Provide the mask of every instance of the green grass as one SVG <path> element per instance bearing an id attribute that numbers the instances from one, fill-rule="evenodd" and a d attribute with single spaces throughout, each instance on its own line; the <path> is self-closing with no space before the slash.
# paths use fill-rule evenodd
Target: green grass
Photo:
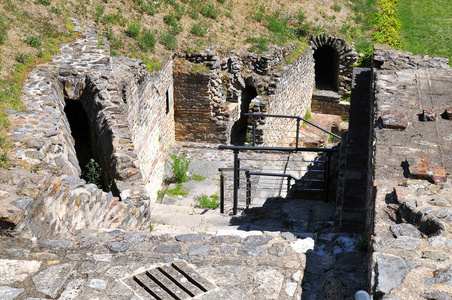
<path id="1" fill-rule="evenodd" d="M 202 196 L 197 196 L 195 199 L 196 205 L 195 203 L 195 207 L 200 208 L 216 209 L 219 205 L 219 196 L 217 195 L 212 195 L 208 196 L 205 194 L 200 195 Z"/>
<path id="2" fill-rule="evenodd" d="M 452 30 L 452 1 L 448 0 L 399 0 L 398 6 L 399 12 L 399 18 L 401 22 L 401 49 L 418 54 L 426 54 L 433 56 L 445 57 L 452 61 L 452 40 L 450 37 Z"/>
<path id="3" fill-rule="evenodd" d="M 193 174 L 191 178 L 195 181 L 200 182 L 206 179 L 206 178 L 207 177 L 203 176 L 197 174 Z"/>
<path id="4" fill-rule="evenodd" d="M 168 189 L 166 192 L 167 195 L 172 196 L 183 196 L 187 195 L 187 192 L 181 183 L 177 183 L 175 188 L 171 189 Z"/>

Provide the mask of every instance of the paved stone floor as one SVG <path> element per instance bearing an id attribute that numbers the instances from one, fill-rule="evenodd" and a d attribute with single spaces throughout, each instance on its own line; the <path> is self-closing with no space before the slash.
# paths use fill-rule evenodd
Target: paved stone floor
<path id="1" fill-rule="evenodd" d="M 375 96 L 378 122 L 375 131 L 375 183 L 376 191 L 374 236 L 373 243 L 373 274 L 374 296 L 379 299 L 452 299 L 451 267 L 452 262 L 451 255 L 452 237 L 450 230 L 452 197 L 450 181 L 447 177 L 452 169 L 451 148 L 451 121 L 445 117 L 445 111 L 451 104 L 452 70 L 444 59 L 417 56 L 383 47 L 378 47 L 375 53 L 377 65 L 382 66 L 375 70 Z M 436 120 L 423 121 L 424 112 L 428 112 L 436 109 Z M 385 113 L 395 116 L 393 124 L 383 123 Z"/>

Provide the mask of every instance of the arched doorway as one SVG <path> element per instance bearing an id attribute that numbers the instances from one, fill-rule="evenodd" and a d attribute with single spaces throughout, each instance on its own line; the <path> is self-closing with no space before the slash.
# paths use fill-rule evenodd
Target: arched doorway
<path id="1" fill-rule="evenodd" d="M 339 56 L 337 51 L 331 46 L 325 45 L 315 50 L 314 54 L 315 66 L 315 74 L 316 88 L 320 90 L 331 90 L 337 92 L 339 84 L 338 85 L 339 65 Z"/>
<path id="2" fill-rule="evenodd" d="M 240 118 L 236 121 L 232 127 L 231 132 L 231 145 L 243 145 L 246 141 L 246 135 L 248 122 L 247 121 L 248 117 L 243 114 L 250 112 L 249 111 L 249 107 L 252 99 L 253 99 L 258 95 L 256 89 L 252 86 L 247 86 L 242 92 L 241 97 L 240 114 Z"/>

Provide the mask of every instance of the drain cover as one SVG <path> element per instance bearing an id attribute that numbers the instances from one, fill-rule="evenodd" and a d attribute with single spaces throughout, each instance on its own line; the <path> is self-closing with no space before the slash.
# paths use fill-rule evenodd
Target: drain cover
<path id="1" fill-rule="evenodd" d="M 124 279 L 123 280 L 135 293 L 139 297 L 145 300 L 149 299 L 166 300 L 173 300 L 175 299 L 182 300 L 191 298 L 207 292 L 215 288 L 215 286 L 204 278 L 202 276 L 186 263 L 182 261 L 178 261 L 167 265 L 164 265 Z"/>

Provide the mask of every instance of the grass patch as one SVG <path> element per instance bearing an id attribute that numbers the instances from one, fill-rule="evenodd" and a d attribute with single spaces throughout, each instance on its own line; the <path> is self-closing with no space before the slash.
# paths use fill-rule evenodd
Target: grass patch
<path id="1" fill-rule="evenodd" d="M 156 43 L 156 39 L 154 35 L 150 30 L 144 29 L 138 41 L 138 46 L 139 44 L 140 49 L 146 52 L 150 52 L 149 51 L 153 52 Z"/>
<path id="2" fill-rule="evenodd" d="M 205 37 L 207 33 L 209 28 L 209 24 L 207 22 L 199 21 L 201 22 L 194 23 L 191 28 L 190 32 L 194 35 L 200 37 Z"/>
<path id="3" fill-rule="evenodd" d="M 304 43 L 299 43 L 299 45 L 288 55 L 284 58 L 284 63 L 289 64 L 293 63 L 298 57 L 304 53 L 308 46 Z"/>
<path id="4" fill-rule="evenodd" d="M 184 196 L 188 194 L 188 193 L 185 189 L 181 183 L 179 183 L 172 189 L 168 189 L 166 192 L 167 195 L 172 196 Z"/>
<path id="5" fill-rule="evenodd" d="M 192 74 L 207 73 L 211 72 L 210 71 L 210 69 L 208 67 L 201 64 L 193 64 L 189 72 Z"/>
<path id="6" fill-rule="evenodd" d="M 412 52 L 415 54 L 427 54 L 432 56 L 447 57 L 452 64 L 452 40 L 450 37 L 452 30 L 452 20 L 451 16 L 452 6 L 452 2 L 448 0 L 399 0 L 398 5 L 399 13 L 399 17 L 401 24 L 400 34 L 401 38 L 401 49 Z"/>
<path id="7" fill-rule="evenodd" d="M 205 194 L 200 195 L 202 196 L 198 196 L 194 199 L 196 203 L 195 206 L 197 208 L 203 208 L 214 209 L 218 207 L 219 205 L 219 196 L 217 195 L 212 195 L 208 196 Z"/>
<path id="8" fill-rule="evenodd" d="M 200 182 L 206 179 L 206 178 L 207 177 L 196 174 L 193 174 L 192 177 L 192 179 L 198 182 Z"/>

